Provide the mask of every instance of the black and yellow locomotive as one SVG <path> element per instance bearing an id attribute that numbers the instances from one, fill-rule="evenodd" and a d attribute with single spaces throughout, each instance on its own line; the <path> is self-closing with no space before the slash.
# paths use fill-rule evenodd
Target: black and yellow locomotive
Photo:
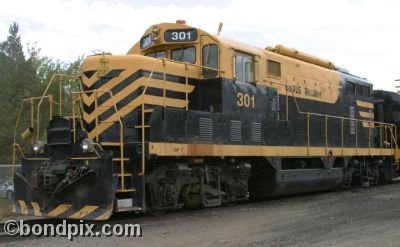
<path id="1" fill-rule="evenodd" d="M 47 142 L 36 140 L 32 150 L 24 153 L 15 142 L 14 149 L 22 161 L 22 169 L 15 172 L 15 209 L 18 213 L 67 218 L 106 219 L 115 211 L 154 212 L 189 207 L 211 207 L 254 198 L 348 187 L 356 183 L 366 186 L 390 181 L 397 176 L 398 165 L 397 134 L 399 95 L 383 91 L 373 92 L 372 84 L 325 60 L 281 45 L 260 49 L 205 32 L 180 21 L 176 23 L 164 23 L 151 26 L 126 55 L 97 54 L 88 57 L 83 61 L 79 75 L 80 91 L 75 93 L 74 101 L 78 102 L 80 111 L 72 116 L 53 116 L 47 128 Z"/>

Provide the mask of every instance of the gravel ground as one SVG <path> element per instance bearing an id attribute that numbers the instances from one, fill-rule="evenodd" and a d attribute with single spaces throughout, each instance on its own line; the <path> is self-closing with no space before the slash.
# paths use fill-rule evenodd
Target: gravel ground
<path id="1" fill-rule="evenodd" d="M 111 223 L 139 223 L 142 227 L 143 236 L 139 238 L 117 237 L 78 237 L 71 241 L 61 237 L 37 238 L 0 238 L 0 245 L 7 246 L 95 246 L 149 246 L 153 247 L 182 246 L 307 246 L 400 246 L 400 182 L 392 184 L 365 189 L 359 188 L 347 191 L 319 193 L 273 199 L 265 201 L 241 204 L 233 207 L 222 207 L 191 211 L 176 212 L 157 217 L 133 216 L 129 214 L 123 215 L 123 220 L 115 220 Z"/>

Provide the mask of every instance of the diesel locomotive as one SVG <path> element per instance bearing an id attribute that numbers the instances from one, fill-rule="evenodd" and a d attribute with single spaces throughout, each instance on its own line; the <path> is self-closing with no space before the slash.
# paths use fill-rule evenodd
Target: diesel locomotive
<path id="1" fill-rule="evenodd" d="M 21 160 L 21 168 L 14 171 L 16 213 L 53 217 L 98 220 L 108 219 L 114 212 L 126 211 L 156 213 L 183 208 L 209 207 L 235 203 L 253 198 L 262 198 L 279 195 L 346 188 L 355 185 L 367 186 L 388 182 L 397 177 L 399 168 L 398 129 L 400 118 L 400 95 L 385 91 L 374 91 L 371 83 L 364 78 L 352 74 L 327 60 L 281 45 L 273 47 L 257 48 L 189 26 L 183 21 L 152 25 L 125 55 L 113 55 L 105 52 L 89 56 L 82 62 L 78 76 L 79 90 L 71 94 L 74 112 L 71 116 L 51 114 L 44 136 L 35 120 L 22 135 L 31 136 L 32 148 L 26 150 L 15 140 L 13 154 Z M 47 91 L 39 98 L 38 111 L 42 102 L 53 97 Z"/>

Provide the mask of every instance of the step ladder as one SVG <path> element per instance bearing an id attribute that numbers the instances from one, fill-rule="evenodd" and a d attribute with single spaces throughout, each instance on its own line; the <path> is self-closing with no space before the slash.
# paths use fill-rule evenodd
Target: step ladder
<path id="1" fill-rule="evenodd" d="M 146 134 L 146 130 L 150 127 L 149 123 L 150 115 L 155 110 L 151 108 L 147 109 L 144 108 L 144 105 L 142 105 L 141 116 L 141 120 L 138 125 L 134 125 L 136 126 L 134 127 L 140 131 L 141 141 L 141 148 L 142 146 L 141 155 L 141 173 L 138 175 L 144 176 L 145 174 L 145 170 L 146 152 L 145 148 L 146 146 L 146 141 L 149 139 L 145 137 L 147 133 L 148 135 L 148 131 Z"/>
<path id="2" fill-rule="evenodd" d="M 132 167 L 129 167 L 129 158 L 125 157 L 121 154 L 121 149 L 122 151 L 121 145 L 123 145 L 123 143 L 117 142 L 101 142 L 102 147 L 107 150 L 113 150 L 113 152 L 118 154 L 120 155 L 118 155 L 112 159 L 112 162 L 114 167 L 117 171 L 118 181 L 117 189 L 117 193 L 124 193 L 135 192 L 136 190 L 137 189 L 133 187 L 133 178 Z"/>

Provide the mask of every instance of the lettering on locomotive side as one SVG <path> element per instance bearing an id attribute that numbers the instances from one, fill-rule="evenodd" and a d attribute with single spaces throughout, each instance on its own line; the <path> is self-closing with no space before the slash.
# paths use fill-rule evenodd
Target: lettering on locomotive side
<path id="1" fill-rule="evenodd" d="M 303 94 L 301 93 L 302 89 L 301 91 L 301 86 L 295 85 L 286 85 L 286 90 L 291 93 L 299 94 Z"/>
<path id="2" fill-rule="evenodd" d="M 304 95 L 317 98 L 321 98 L 322 97 L 322 93 L 320 90 L 308 88 L 306 88 L 308 87 L 304 88 Z M 297 85 L 286 85 L 286 88 L 287 92 L 301 95 L 303 90 L 302 91 L 302 87 Z"/>
<path id="3" fill-rule="evenodd" d="M 322 94 L 322 92 L 320 90 L 305 88 L 305 95 L 318 98 L 321 98 Z"/>

